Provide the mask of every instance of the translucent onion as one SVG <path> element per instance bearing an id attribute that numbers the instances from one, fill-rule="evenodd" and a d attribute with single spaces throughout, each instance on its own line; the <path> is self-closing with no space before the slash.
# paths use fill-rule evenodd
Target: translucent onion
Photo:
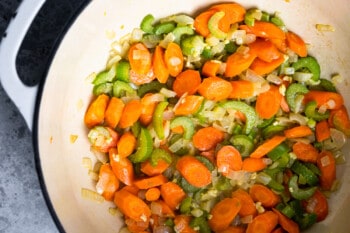
<path id="1" fill-rule="evenodd" d="M 173 233 L 173 231 L 171 227 L 167 226 L 157 226 L 153 229 L 153 233 Z"/>
<path id="2" fill-rule="evenodd" d="M 269 74 L 266 78 L 267 81 L 274 84 L 278 85 L 282 84 L 282 80 L 283 81 L 278 75 L 274 74 Z"/>
<path id="3" fill-rule="evenodd" d="M 302 115 L 298 113 L 290 113 L 289 118 L 291 121 L 296 122 L 300 125 L 306 125 L 307 123 L 307 118 Z"/>
<path id="4" fill-rule="evenodd" d="M 347 139 L 344 133 L 334 128 L 330 128 L 330 132 L 331 136 L 330 138 L 325 140 L 323 144 L 325 149 L 328 150 L 340 150 L 345 144 L 347 140 Z"/>
<path id="5" fill-rule="evenodd" d="M 162 205 L 160 203 L 152 201 L 150 205 L 151 213 L 156 215 L 158 216 L 162 216 L 163 212 L 162 214 Z"/>

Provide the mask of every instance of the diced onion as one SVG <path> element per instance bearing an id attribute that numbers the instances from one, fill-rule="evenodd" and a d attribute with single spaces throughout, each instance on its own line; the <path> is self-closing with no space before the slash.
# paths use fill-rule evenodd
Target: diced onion
<path id="1" fill-rule="evenodd" d="M 88 169 L 92 169 L 92 162 L 91 158 L 87 157 L 83 157 L 82 161 L 83 167 L 87 168 Z"/>
<path id="2" fill-rule="evenodd" d="M 131 233 L 128 229 L 127 227 L 124 227 L 120 229 L 119 233 Z"/>
<path id="3" fill-rule="evenodd" d="M 328 156 L 325 156 L 320 159 L 322 167 L 325 167 L 329 165 L 330 164 L 330 160 Z"/>
<path id="4" fill-rule="evenodd" d="M 161 88 L 160 93 L 164 95 L 165 97 L 170 98 L 175 97 L 177 95 L 175 91 L 171 91 L 171 90 L 165 88 Z"/>
<path id="5" fill-rule="evenodd" d="M 321 32 L 334 32 L 335 30 L 335 29 L 332 25 L 326 24 L 316 24 L 316 29 Z"/>
<path id="6" fill-rule="evenodd" d="M 82 188 L 81 191 L 81 196 L 84 198 L 101 203 L 105 201 L 104 197 L 100 195 L 96 192 L 92 190 L 86 188 Z"/>

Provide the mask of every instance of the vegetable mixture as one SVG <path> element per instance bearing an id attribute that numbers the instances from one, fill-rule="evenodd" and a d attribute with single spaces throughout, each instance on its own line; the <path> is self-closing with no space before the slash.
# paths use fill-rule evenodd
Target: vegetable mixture
<path id="1" fill-rule="evenodd" d="M 308 54 L 307 45 L 301 37 L 287 29 L 277 12 L 273 14 L 257 9 L 247 9 L 236 3 L 224 3 L 209 6 L 193 18 L 187 15 L 179 14 L 157 19 L 151 14 L 145 16 L 139 27 L 113 44 L 113 48 L 105 70 L 95 75 L 93 82 L 93 99 L 86 112 L 84 121 L 89 130 L 88 136 L 92 150 L 99 154 L 100 163 L 95 191 L 106 200 L 113 201 L 125 220 L 125 231 L 141 233 L 150 232 L 198 232 L 203 233 L 248 232 L 299 232 L 326 218 L 328 213 L 328 198 L 338 187 L 339 183 L 336 177 L 336 165 L 345 162 L 341 149 L 350 135 L 350 120 L 342 97 L 337 91 L 330 78 L 322 78 L 320 66 L 316 58 Z"/>

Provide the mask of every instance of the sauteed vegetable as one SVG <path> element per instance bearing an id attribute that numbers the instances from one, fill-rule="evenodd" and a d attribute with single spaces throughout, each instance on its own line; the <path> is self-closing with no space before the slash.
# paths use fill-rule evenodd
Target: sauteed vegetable
<path id="1" fill-rule="evenodd" d="M 350 120 L 342 97 L 329 79 L 323 77 L 317 58 L 308 54 L 307 45 L 301 37 L 287 28 L 277 13 L 271 14 L 259 9 L 246 9 L 236 3 L 225 3 L 209 6 L 193 18 L 187 15 L 179 14 L 157 19 L 152 15 L 145 15 L 139 27 L 115 43 L 105 70 L 98 73 L 93 81 L 93 99 L 86 112 L 84 121 L 89 130 L 88 136 L 92 150 L 105 156 L 98 171 L 96 192 L 109 201 L 113 201 L 123 215 L 126 230 L 130 232 L 299 232 L 326 218 L 330 207 L 327 200 L 339 185 L 336 175 L 337 164 L 345 162 L 341 149 L 350 134 Z"/>

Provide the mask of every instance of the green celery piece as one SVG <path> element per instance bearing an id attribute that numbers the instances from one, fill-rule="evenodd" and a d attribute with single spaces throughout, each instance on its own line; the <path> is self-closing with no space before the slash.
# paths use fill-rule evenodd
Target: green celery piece
<path id="1" fill-rule="evenodd" d="M 152 166 L 157 166 L 159 160 L 162 160 L 169 164 L 171 164 L 173 159 L 172 158 L 171 154 L 167 151 L 163 149 L 159 148 L 157 148 L 153 150 L 151 155 L 150 158 L 150 162 Z"/>
<path id="2" fill-rule="evenodd" d="M 249 134 L 254 127 L 256 126 L 258 117 L 253 107 L 243 102 L 232 100 L 231 100 L 223 103 L 222 102 L 222 107 L 226 109 L 233 109 L 241 112 L 245 115 L 246 119 L 246 123 L 245 125 L 244 132 L 245 134 Z"/>
<path id="3" fill-rule="evenodd" d="M 320 66 L 318 62 L 314 57 L 310 56 L 306 57 L 299 58 L 295 63 L 291 64 L 295 71 L 303 70 L 307 69 L 306 70 L 312 73 L 312 79 L 313 81 L 317 81 L 319 80 L 321 71 Z"/>
<path id="4" fill-rule="evenodd" d="M 153 126 L 157 135 L 160 140 L 164 139 L 165 135 L 164 136 L 163 118 L 163 114 L 165 109 L 168 105 L 169 104 L 167 101 L 163 101 L 158 103 L 155 109 L 152 120 Z"/>
<path id="5" fill-rule="evenodd" d="M 130 70 L 130 63 L 127 61 L 121 61 L 117 64 L 116 71 L 116 75 L 117 79 L 126 82 L 130 82 L 130 78 L 129 74 Z"/>
<path id="6" fill-rule="evenodd" d="M 291 168 L 293 172 L 305 178 L 306 183 L 312 186 L 317 185 L 319 180 L 316 174 L 315 174 L 306 166 L 303 163 L 296 160 L 293 164 Z"/>
<path id="7" fill-rule="evenodd" d="M 137 93 L 136 92 L 129 84 L 129 83 L 117 80 L 113 84 L 113 96 L 119 98 L 126 95 L 127 94 L 133 95 Z"/>
<path id="8" fill-rule="evenodd" d="M 227 33 L 226 33 L 219 29 L 218 24 L 219 26 L 219 21 L 225 16 L 225 12 L 221 11 L 217 11 L 219 12 L 214 13 L 210 18 L 208 22 L 208 28 L 212 36 L 213 36 L 220 39 L 224 39 L 227 37 Z"/>
<path id="9" fill-rule="evenodd" d="M 309 91 L 307 87 L 300 83 L 293 83 L 289 85 L 286 90 L 286 98 L 287 102 L 290 107 L 292 111 L 292 112 L 296 112 L 296 102 L 295 100 L 298 95 L 303 94 L 301 95 L 308 93 Z"/>
<path id="10" fill-rule="evenodd" d="M 248 157 L 253 150 L 254 148 L 254 143 L 252 139 L 249 136 L 241 134 L 239 135 L 235 135 L 231 137 L 230 141 L 234 147 L 238 149 L 239 150 L 242 157 Z"/>
<path id="11" fill-rule="evenodd" d="M 185 116 L 181 116 L 173 119 L 172 120 L 170 124 L 170 128 L 172 129 L 176 127 L 181 126 L 184 128 L 184 136 L 183 134 L 184 139 L 189 140 L 191 139 L 194 133 L 194 124 L 190 118 Z"/>
<path id="12" fill-rule="evenodd" d="M 144 32 L 152 34 L 154 30 L 153 24 L 155 19 L 153 15 L 151 14 L 149 14 L 145 16 L 142 20 L 140 26 L 141 30 L 145 31 Z"/>
<path id="13" fill-rule="evenodd" d="M 176 28 L 176 24 L 173 22 L 163 22 L 165 23 L 160 23 L 154 26 L 154 34 L 156 35 L 160 35 L 167 34 L 171 32 Z"/>
<path id="14" fill-rule="evenodd" d="M 112 94 L 113 87 L 113 83 L 107 82 L 106 83 L 102 83 L 94 86 L 93 89 L 93 93 L 96 97 L 97 96 L 101 94 L 105 94 L 110 95 Z"/>
<path id="15" fill-rule="evenodd" d="M 298 200 L 305 200 L 309 198 L 314 194 L 317 189 L 317 186 L 309 187 L 301 189 L 298 185 L 298 177 L 297 175 L 293 175 L 290 179 L 288 183 L 288 185 L 289 191 L 293 198 L 297 199 Z"/>
<path id="16" fill-rule="evenodd" d="M 317 106 L 317 102 L 315 101 L 311 101 L 307 103 L 305 107 L 305 114 L 307 117 L 312 119 L 316 121 L 320 121 L 325 120 L 329 118 L 330 114 L 329 110 L 328 110 L 324 113 L 320 113 L 316 110 Z"/>
<path id="17" fill-rule="evenodd" d="M 130 160 L 134 163 L 138 163 L 143 162 L 150 158 L 151 155 L 153 150 L 153 141 L 150 133 L 149 130 L 143 127 L 141 127 L 140 132 L 137 139 L 137 149 L 135 153 L 129 156 Z"/>

